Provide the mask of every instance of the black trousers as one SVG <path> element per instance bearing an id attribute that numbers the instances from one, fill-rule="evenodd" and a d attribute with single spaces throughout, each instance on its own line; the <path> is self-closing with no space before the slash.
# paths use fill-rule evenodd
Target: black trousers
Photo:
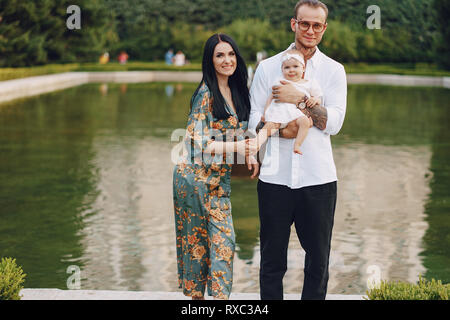
<path id="1" fill-rule="evenodd" d="M 287 252 L 292 222 L 295 223 L 296 232 L 301 245 L 305 251 L 305 257 L 304 280 L 302 294 L 302 300 L 312 299 L 317 300 L 325 299 L 329 274 L 328 270 L 331 238 L 336 201 L 337 183 L 333 182 L 321 185 L 305 187 L 298 189 L 291 189 L 285 186 L 266 183 L 259 180 L 257 185 L 260 221 L 261 260 L 260 271 L 260 292 L 262 300 L 283 300 L 283 286 L 282 281 L 287 268 Z"/>

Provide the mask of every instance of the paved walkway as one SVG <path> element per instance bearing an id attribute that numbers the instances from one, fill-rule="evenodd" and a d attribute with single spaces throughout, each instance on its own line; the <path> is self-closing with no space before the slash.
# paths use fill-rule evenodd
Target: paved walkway
<path id="1" fill-rule="evenodd" d="M 140 291 L 118 291 L 96 290 L 71 290 L 49 289 L 23 289 L 21 292 L 22 300 L 190 300 L 190 298 L 185 296 L 180 292 L 162 292 Z M 232 293 L 229 300 L 259 300 L 260 298 L 258 293 Z M 363 300 L 363 295 L 350 295 L 328 294 L 325 300 Z M 300 300 L 300 294 L 285 294 L 284 296 L 285 300 Z M 213 298 L 209 296 L 205 296 L 207 300 L 212 300 Z"/>

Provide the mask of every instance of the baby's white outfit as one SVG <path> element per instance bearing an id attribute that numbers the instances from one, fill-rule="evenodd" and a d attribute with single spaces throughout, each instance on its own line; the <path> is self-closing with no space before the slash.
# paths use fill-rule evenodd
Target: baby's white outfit
<path id="1" fill-rule="evenodd" d="M 302 116 L 306 116 L 303 112 L 299 110 L 295 104 L 285 103 L 277 103 L 272 100 L 266 111 L 264 116 L 266 122 L 281 123 L 280 129 L 286 127 L 289 122 L 298 118 Z M 275 84 L 280 85 L 280 80 L 288 81 L 296 87 L 296 89 L 305 94 L 309 99 L 311 96 L 315 97 L 319 97 L 323 96 L 322 91 L 317 81 L 313 80 L 307 80 L 307 82 L 300 83 L 291 81 L 282 78 L 277 80 Z"/>

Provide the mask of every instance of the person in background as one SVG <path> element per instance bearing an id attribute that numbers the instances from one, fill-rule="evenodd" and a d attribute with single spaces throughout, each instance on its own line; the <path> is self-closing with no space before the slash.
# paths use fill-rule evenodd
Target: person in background
<path id="1" fill-rule="evenodd" d="M 118 60 L 120 64 L 126 64 L 128 60 L 129 56 L 125 51 L 121 51 L 118 57 Z"/>
<path id="2" fill-rule="evenodd" d="M 102 64 L 107 64 L 109 61 L 109 54 L 108 52 L 104 52 L 100 57 L 99 59 L 99 63 Z"/>
<path id="3" fill-rule="evenodd" d="M 181 66 L 185 65 L 186 61 L 186 60 L 185 56 L 181 50 L 178 50 L 176 54 L 173 59 L 173 61 L 175 66 Z"/>
<path id="4" fill-rule="evenodd" d="M 166 53 L 165 56 L 165 63 L 168 65 L 172 65 L 173 63 L 173 58 L 174 56 L 173 49 L 169 49 Z"/>

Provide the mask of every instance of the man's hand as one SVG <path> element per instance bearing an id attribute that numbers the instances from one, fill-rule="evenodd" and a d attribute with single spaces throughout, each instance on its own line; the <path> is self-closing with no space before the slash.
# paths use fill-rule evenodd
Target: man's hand
<path id="1" fill-rule="evenodd" d="M 287 103 L 291 103 L 296 105 L 301 101 L 304 99 L 305 94 L 297 90 L 291 83 L 287 81 L 282 80 L 280 81 L 281 85 L 277 85 L 272 87 L 272 93 L 274 101 L 278 103 L 280 102 Z"/>
<path id="2" fill-rule="evenodd" d="M 292 84 L 287 81 L 281 80 L 280 82 L 282 85 L 273 86 L 272 89 L 273 98 L 275 99 L 275 102 L 280 102 L 296 104 L 296 106 L 299 102 L 304 101 L 305 96 L 306 95 L 296 89 Z M 321 130 L 325 130 L 328 117 L 327 116 L 327 110 L 324 106 L 318 105 L 313 105 L 302 110 L 307 116 L 311 118 L 314 126 Z M 296 137 L 298 129 L 296 122 L 294 120 L 289 123 L 287 127 L 281 130 L 280 131 L 280 137 L 290 139 Z"/>

